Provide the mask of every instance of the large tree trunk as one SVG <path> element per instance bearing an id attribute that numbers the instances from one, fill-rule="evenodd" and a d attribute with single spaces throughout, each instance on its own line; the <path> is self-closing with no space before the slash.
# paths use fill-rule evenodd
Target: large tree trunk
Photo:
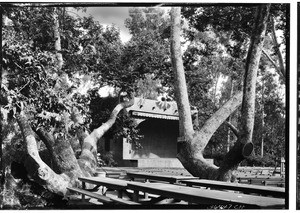
<path id="1" fill-rule="evenodd" d="M 191 140 L 194 133 L 194 129 L 193 129 L 191 113 L 189 101 L 187 93 L 186 79 L 185 78 L 184 69 L 181 52 L 181 46 L 179 38 L 180 38 L 180 28 L 181 30 L 180 21 L 180 8 L 172 8 L 171 13 L 172 32 L 171 45 L 171 53 L 172 65 L 175 75 L 175 91 L 176 91 L 175 95 L 177 100 L 177 104 L 179 113 L 179 134 L 183 141 L 187 139 Z"/>
<path id="2" fill-rule="evenodd" d="M 47 133 L 41 129 L 35 131 L 39 137 L 45 144 L 59 169 L 59 173 L 56 173 L 40 158 L 36 141 L 35 136 L 25 114 L 21 112 L 17 119 L 19 125 L 22 133 L 26 148 L 27 154 L 25 165 L 30 178 L 52 192 L 63 196 L 66 194 L 68 186 L 79 186 L 78 177 L 83 176 L 94 176 L 97 165 L 96 159 L 97 149 L 97 142 L 112 126 L 114 124 L 119 113 L 123 109 L 132 106 L 134 102 L 133 96 L 131 93 L 130 96 L 129 101 L 119 103 L 113 110 L 109 119 L 98 128 L 94 130 L 89 134 L 82 134 L 81 137 L 84 137 L 82 145 L 82 152 L 78 159 L 76 159 L 75 154 L 70 144 L 70 141 L 64 136 L 53 137 L 51 134 Z"/>
<path id="3" fill-rule="evenodd" d="M 26 117 L 22 111 L 17 117 L 17 121 L 20 127 L 23 137 L 25 144 L 27 155 L 28 155 L 24 163 L 28 173 L 29 179 L 33 180 L 43 186 L 50 191 L 54 193 L 62 195 L 66 194 L 66 187 L 68 186 L 70 179 L 69 177 L 63 174 L 59 175 L 54 172 L 48 165 L 43 162 L 39 155 L 37 144 L 34 134 L 28 122 Z"/>
<path id="4" fill-rule="evenodd" d="M 134 101 L 132 93 L 128 93 L 128 100 L 120 102 L 113 110 L 109 119 L 98 128 L 94 130 L 89 134 L 82 131 L 78 131 L 77 137 L 72 136 L 66 131 L 55 134 L 47 132 L 41 128 L 33 131 L 26 116 L 22 110 L 17 120 L 21 130 L 27 153 L 25 164 L 28 174 L 30 178 L 53 193 L 61 195 L 65 195 L 67 191 L 67 186 L 79 186 L 78 176 L 94 176 L 96 172 L 97 162 L 97 142 L 112 126 L 114 124 L 119 113 L 123 109 L 132 106 Z M 58 9 L 54 7 L 53 14 L 53 27 L 55 42 L 55 47 L 58 71 L 61 71 L 63 64 L 63 58 L 61 52 L 61 45 L 59 28 Z M 34 132 L 36 133 L 46 146 L 54 163 L 55 171 L 46 164 L 41 158 L 39 154 Z M 81 147 L 81 152 L 77 160 L 77 158 L 73 148 Z"/>
<path id="5" fill-rule="evenodd" d="M 229 115 L 231 114 L 239 107 L 242 102 L 242 91 L 236 94 L 228 101 L 216 112 L 206 121 L 199 131 L 196 131 L 193 135 L 191 140 L 179 141 L 179 148 L 177 157 L 185 168 L 189 171 L 192 175 L 207 179 L 217 179 L 218 167 L 212 164 L 204 159 L 203 154 L 204 150 L 213 134 L 218 129 L 221 124 L 225 122 Z"/>
<path id="6" fill-rule="evenodd" d="M 246 68 L 243 96 L 241 92 L 235 95 L 216 112 L 204 125 L 199 131 L 194 131 L 192 126 L 188 96 L 182 63 L 180 40 L 180 8 L 171 8 L 171 49 L 173 69 L 175 74 L 176 88 L 176 95 L 179 113 L 179 127 L 180 127 L 178 144 L 178 158 L 186 169 L 193 175 L 202 178 L 224 180 L 230 180 L 232 172 L 244 158 L 250 155 L 253 149 L 252 140 L 252 135 L 254 120 L 255 85 L 258 66 L 265 34 L 266 26 L 270 5 L 262 5 L 258 7 L 257 15 L 247 59 Z M 237 108 L 242 102 L 242 115 L 241 119 L 242 123 L 240 131 L 234 131 L 239 135 L 236 143 L 228 153 L 220 167 L 220 168 L 206 161 L 203 156 L 203 152 L 208 142 L 213 134 L 218 128 Z"/>

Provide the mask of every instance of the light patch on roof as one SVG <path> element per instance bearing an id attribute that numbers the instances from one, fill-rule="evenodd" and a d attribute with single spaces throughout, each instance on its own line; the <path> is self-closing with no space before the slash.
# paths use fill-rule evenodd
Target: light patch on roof
<path id="1" fill-rule="evenodd" d="M 146 99 L 139 98 L 135 98 L 134 101 L 134 105 L 126 109 L 132 116 L 139 117 L 147 117 L 163 119 L 172 120 L 178 120 L 178 110 L 177 105 L 175 101 L 162 101 Z"/>

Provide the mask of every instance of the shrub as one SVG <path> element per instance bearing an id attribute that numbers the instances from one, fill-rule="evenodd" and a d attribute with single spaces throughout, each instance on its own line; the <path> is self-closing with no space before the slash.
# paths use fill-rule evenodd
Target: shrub
<path id="1" fill-rule="evenodd" d="M 266 155 L 262 157 L 257 155 L 253 155 L 246 159 L 240 164 L 243 166 L 265 166 L 263 167 L 275 166 L 276 162 L 275 158 L 273 156 L 267 155 Z"/>
<path id="2" fill-rule="evenodd" d="M 101 166 L 108 166 L 110 167 L 117 166 L 117 164 L 114 159 L 114 153 L 111 151 L 107 152 L 102 154 L 98 153 L 97 156 L 98 165 Z"/>

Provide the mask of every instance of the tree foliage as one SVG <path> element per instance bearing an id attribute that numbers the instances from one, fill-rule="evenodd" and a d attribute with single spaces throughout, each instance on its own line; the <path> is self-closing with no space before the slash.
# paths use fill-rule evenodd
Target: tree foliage
<path id="1" fill-rule="evenodd" d="M 129 18 L 125 20 L 125 25 L 129 30 L 132 35 L 132 37 L 129 42 L 125 46 L 123 58 L 124 66 L 128 73 L 127 78 L 128 84 L 132 83 L 140 78 L 145 78 L 145 74 L 154 74 L 155 78 L 159 78 L 164 86 L 170 86 L 171 72 L 171 68 L 169 48 L 169 17 L 162 8 L 131 8 L 129 11 Z"/>
<path id="2" fill-rule="evenodd" d="M 25 5 L 3 5 L 2 52 L 1 113 L 5 166 L 14 161 L 21 163 L 25 158 L 25 142 L 16 121 L 21 111 L 25 113 L 37 139 L 41 158 L 59 175 L 62 169 L 50 160 L 51 148 L 44 144 L 39 129 L 48 133 L 56 140 L 56 145 L 61 141 L 68 141 L 78 159 L 84 135 L 95 130 L 109 119 L 114 108 L 119 102 L 117 94 L 123 90 L 133 92 L 138 97 L 156 99 L 162 95 L 174 98 L 174 79 L 171 61 L 170 44 L 170 17 L 166 8 L 129 8 L 129 18 L 124 21 L 132 36 L 126 44 L 122 43 L 119 30 L 114 26 L 105 27 L 90 17 L 74 17 L 67 6 L 58 8 Z M 182 14 L 185 19 L 182 25 L 183 64 L 187 81 L 188 94 L 191 105 L 197 107 L 199 120 L 201 125 L 237 91 L 243 87 L 244 65 L 254 19 L 254 8 L 248 5 L 242 6 L 219 6 L 204 7 L 185 7 Z M 274 156 L 284 156 L 285 140 L 285 105 L 284 98 L 280 93 L 285 82 L 274 73 L 274 66 L 280 67 L 278 49 L 275 49 L 271 23 L 269 24 L 264 49 L 266 53 L 261 60 L 261 78 L 257 84 L 257 98 L 254 134 L 255 152 L 259 152 L 259 142 L 264 136 L 266 156 L 270 159 Z M 121 112 L 113 126 L 103 137 L 127 137 L 136 147 L 140 148 L 138 131 L 135 124 L 126 113 Z M 228 136 L 228 127 L 223 123 L 208 143 L 205 155 L 220 159 L 224 156 L 227 139 L 237 140 L 232 134 Z M 286 4 L 273 4 L 270 12 L 275 21 L 276 32 L 283 32 L 278 36 L 280 51 L 284 56 L 288 32 L 286 26 L 288 18 Z M 61 50 L 55 48 L 54 15 L 58 15 L 58 21 Z M 104 97 L 99 94 L 99 89 L 104 86 L 115 87 L 114 97 Z M 238 126 L 239 112 L 232 114 L 231 122 Z M 58 64 L 57 54 L 61 54 L 63 62 L 61 68 Z M 262 102 L 262 80 L 264 84 L 264 99 Z M 261 119 L 264 114 L 264 128 Z M 106 158 L 111 159 L 110 153 Z"/>
<path id="3" fill-rule="evenodd" d="M 4 134 L 6 141 L 3 147 L 6 147 L 5 154 L 11 156 L 5 163 L 4 167 L 17 159 L 27 162 L 30 157 L 24 155 L 27 151 L 26 144 L 36 142 L 26 140 L 27 129 L 32 127 L 38 139 L 42 139 L 46 146 L 40 147 L 41 142 L 36 143 L 41 155 L 44 147 L 53 158 L 57 152 L 70 152 L 67 157 L 71 157 L 82 144 L 84 137 L 81 133 L 91 131 L 90 101 L 98 94 L 91 92 L 104 85 L 120 85 L 119 71 L 121 66 L 120 61 L 122 46 L 118 30 L 114 27 L 105 28 L 91 18 L 75 18 L 66 12 L 68 8 L 60 8 L 56 10 L 51 7 L 31 7 L 22 6 L 18 7 L 4 7 L 4 18 L 8 17 L 9 23 L 3 26 L 2 66 L 3 70 L 1 90 L 1 113 L 7 133 Z M 54 179 L 59 177 L 65 180 L 67 176 L 72 177 L 78 175 L 78 171 L 72 171 L 65 162 L 59 165 L 58 161 L 54 161 L 58 167 L 53 166 L 52 161 L 43 160 L 58 174 L 64 173 L 66 168 L 68 176 L 56 175 Z M 54 14 L 58 15 L 61 44 L 61 50 L 54 49 Z M 24 141 L 19 137 L 20 129 L 9 128 L 16 125 L 16 119 L 18 120 L 24 137 Z M 49 185 L 43 184 L 47 189 L 58 194 L 62 193 L 59 188 L 55 189 Z M 62 67 L 58 67 L 57 54 L 62 54 L 64 63 Z M 26 126 L 27 118 L 30 122 L 30 127 Z M 80 156 L 80 152 L 71 159 Z M 73 147 L 73 151 L 69 150 L 69 146 Z M 31 179 L 38 178 L 34 174 Z M 48 138 L 44 138 L 45 131 Z M 74 165 L 75 170 L 80 167 Z M 23 113 L 20 119 L 19 113 Z M 37 157 L 37 162 L 41 162 Z M 14 138 L 19 140 L 10 140 Z"/>
<path id="4" fill-rule="evenodd" d="M 59 70 L 56 64 L 54 46 L 51 13 L 53 13 L 53 8 L 43 7 L 22 7 L 14 10 L 6 9 L 7 16 L 11 18 L 13 25 L 12 27 L 4 27 L 3 46 L 3 65 L 6 82 L 4 86 L 7 96 L 3 97 L 6 101 L 7 110 L 15 109 L 14 103 L 18 100 L 19 107 L 23 106 L 33 117 L 36 128 L 42 126 L 48 129 L 55 127 L 56 129 L 61 127 L 67 129 L 73 125 L 86 124 L 89 122 L 88 110 L 88 105 L 90 98 L 89 90 L 96 88 L 105 84 L 117 85 L 121 83 L 116 78 L 116 73 L 120 70 L 119 63 L 122 47 L 118 31 L 113 27 L 104 28 L 90 17 L 88 18 L 76 19 L 64 12 L 67 8 L 60 8 L 59 12 L 61 24 L 62 52 L 65 63 L 64 62 L 63 70 Z"/>
<path id="5" fill-rule="evenodd" d="M 255 5 L 248 4 L 238 5 L 227 5 L 205 6 L 197 8 L 195 7 L 187 7 L 183 8 L 183 15 L 189 22 L 191 27 L 196 29 L 201 32 L 211 30 L 217 34 L 222 44 L 226 47 L 226 51 L 232 56 L 236 58 L 244 58 L 246 55 L 247 47 L 251 34 L 251 30 L 254 22 L 255 12 Z M 273 38 L 272 44 L 273 46 L 271 50 L 271 59 L 279 62 L 276 62 L 276 66 L 283 66 L 284 60 L 281 60 L 283 53 L 285 56 L 285 51 L 286 41 L 289 36 L 289 31 L 287 28 L 287 20 L 289 17 L 289 10 L 287 4 L 271 4 L 269 22 L 267 28 L 267 34 L 273 36 L 273 27 L 277 34 Z M 198 33 L 193 30 L 189 30 L 187 34 L 192 41 Z M 283 78 L 285 78 L 285 74 L 283 74 Z"/>

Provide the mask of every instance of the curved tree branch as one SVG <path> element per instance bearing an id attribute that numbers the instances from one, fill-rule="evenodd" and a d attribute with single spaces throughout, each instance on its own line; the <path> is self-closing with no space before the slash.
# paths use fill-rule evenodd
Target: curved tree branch
<path id="1" fill-rule="evenodd" d="M 113 125 L 114 124 L 119 113 L 122 109 L 127 108 L 133 105 L 134 104 L 134 100 L 133 93 L 129 93 L 128 98 L 129 99 L 125 99 L 118 104 L 117 105 L 113 110 L 111 114 L 109 119 L 99 127 L 95 129 L 88 135 L 84 138 L 82 146 L 82 151 L 80 156 L 79 157 L 78 162 L 83 171 L 89 171 L 89 173 L 93 174 L 95 173 L 97 154 L 97 142 Z"/>
<path id="2" fill-rule="evenodd" d="M 52 135 L 41 128 L 37 129 L 38 130 L 33 129 L 46 146 L 51 156 L 51 160 L 52 158 L 54 163 L 54 168 L 56 169 L 58 173 L 64 173 L 66 172 L 75 174 L 76 172 L 77 176 L 82 176 L 82 173 L 76 159 L 73 148 L 71 145 L 70 140 L 74 139 L 72 138 L 58 137 L 55 139 Z"/>
<path id="3" fill-rule="evenodd" d="M 183 165 L 192 175 L 208 179 L 229 180 L 232 174 L 232 170 L 237 167 L 239 163 L 243 160 L 245 156 L 249 156 L 253 149 L 252 138 L 252 134 L 254 121 L 255 87 L 257 73 L 266 27 L 270 6 L 270 4 L 264 4 L 258 7 L 256 20 L 246 61 L 244 88 L 243 92 L 239 92 L 220 108 L 203 126 L 199 131 L 192 131 L 192 122 L 186 118 L 191 118 L 184 75 L 184 70 L 182 64 L 182 60 L 180 52 L 180 8 L 171 8 L 171 47 L 172 63 L 175 74 L 178 110 L 180 126 L 183 130 L 180 131 L 179 136 L 184 138 L 178 142 L 178 153 L 177 157 Z M 226 156 L 222 164 L 219 168 L 203 158 L 203 151 L 211 137 L 219 127 L 242 102 L 242 125 L 240 138 Z"/>
<path id="4" fill-rule="evenodd" d="M 202 154 L 204 150 L 204 149 L 212 136 L 215 132 L 226 119 L 241 105 L 243 96 L 243 92 L 238 92 L 233 96 L 217 111 L 206 121 L 200 130 L 196 132 L 196 136 L 193 140 L 192 144 L 195 144 L 195 147 L 197 147 L 197 153 L 199 153 L 200 149 Z"/>
<path id="5" fill-rule="evenodd" d="M 41 140 L 42 140 L 46 147 L 50 155 L 50 158 L 53 159 L 54 164 L 54 168 L 60 168 L 59 163 L 57 158 L 55 157 L 53 148 L 55 143 L 54 137 L 48 132 L 47 132 L 42 128 L 37 129 L 33 128 L 32 128 L 33 130 L 39 138 Z"/>
<path id="6" fill-rule="evenodd" d="M 52 148 L 55 143 L 55 141 L 53 135 L 52 135 L 48 132 L 47 132 L 42 128 L 37 129 L 33 128 L 32 129 L 42 141 L 43 141 L 47 148 L 49 152 L 53 152 L 53 149 Z"/>
<path id="7" fill-rule="evenodd" d="M 200 130 L 195 132 L 194 136 L 192 140 L 179 143 L 180 147 L 177 157 L 183 165 L 192 175 L 208 179 L 217 179 L 218 170 L 219 168 L 204 159 L 203 152 L 207 144 L 214 133 L 225 120 L 241 105 L 243 96 L 242 92 L 238 92 L 223 105 L 218 111 L 213 114 L 209 120 L 207 120 Z"/>
<path id="8" fill-rule="evenodd" d="M 239 138 L 240 134 L 238 130 L 234 125 L 227 121 L 225 123 L 229 126 L 232 131 L 236 136 L 237 137 Z"/>
<path id="9" fill-rule="evenodd" d="M 25 162 L 25 166 L 31 179 L 35 180 L 38 183 L 43 186 L 50 191 L 57 194 L 65 195 L 67 190 L 66 187 L 69 185 L 70 179 L 68 176 L 63 174 L 61 175 L 56 174 L 48 165 L 43 162 L 39 155 L 36 140 L 33 132 L 30 126 L 24 113 L 22 111 L 17 117 L 17 122 L 20 127 L 24 141 L 26 145 L 26 149 L 28 156 Z"/>

